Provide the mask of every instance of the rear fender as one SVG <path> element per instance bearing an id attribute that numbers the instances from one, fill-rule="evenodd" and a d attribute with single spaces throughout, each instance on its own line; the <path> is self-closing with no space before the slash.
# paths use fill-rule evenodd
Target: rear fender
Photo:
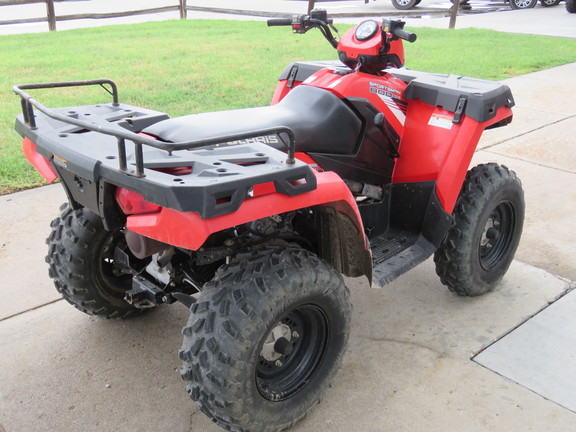
<path id="1" fill-rule="evenodd" d="M 54 182 L 58 177 L 54 169 L 49 161 L 45 157 L 38 153 L 36 148 L 36 144 L 29 139 L 24 137 L 22 144 L 22 148 L 25 156 L 29 162 L 40 174 L 44 179 L 50 183 Z"/>
<path id="2" fill-rule="evenodd" d="M 317 179 L 317 188 L 312 191 L 292 197 L 279 193 L 272 193 L 245 200 L 241 207 L 235 212 L 203 220 L 197 212 L 181 212 L 167 208 L 162 208 L 159 212 L 139 215 L 131 215 L 127 217 L 126 229 L 165 243 L 186 249 L 195 250 L 199 249 L 211 234 L 256 220 L 282 213 L 315 206 L 327 206 L 346 216 L 352 221 L 362 238 L 362 242 L 366 247 L 366 241 L 361 218 L 352 194 L 338 175 L 332 172 L 314 172 Z"/>

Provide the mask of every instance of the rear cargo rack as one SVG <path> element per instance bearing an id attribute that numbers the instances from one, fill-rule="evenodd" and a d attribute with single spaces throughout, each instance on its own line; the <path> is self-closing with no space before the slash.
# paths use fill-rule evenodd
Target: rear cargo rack
<path id="1" fill-rule="evenodd" d="M 13 86 L 13 91 L 21 97 L 22 112 L 26 126 L 32 130 L 37 129 L 33 107 L 53 119 L 91 131 L 113 136 L 117 138 L 119 167 L 120 171 L 140 177 L 144 177 L 144 165 L 142 147 L 144 145 L 167 151 L 169 155 L 176 150 L 189 150 L 270 135 L 276 135 L 285 144 L 282 135 L 286 135 L 288 139 L 288 154 L 286 164 L 295 164 L 295 139 L 293 131 L 289 128 L 283 126 L 252 131 L 245 133 L 220 136 L 208 139 L 195 140 L 182 142 L 167 142 L 135 133 L 118 126 L 110 126 L 82 120 L 61 114 L 45 106 L 30 96 L 25 90 L 45 89 L 99 85 L 112 96 L 114 107 L 119 105 L 117 86 L 113 81 L 106 79 L 27 84 Z M 135 172 L 129 171 L 127 166 L 126 149 L 126 140 L 132 141 L 135 146 Z"/>
<path id="2" fill-rule="evenodd" d="M 107 184 L 140 193 L 146 201 L 178 211 L 196 212 L 203 218 L 211 218 L 237 211 L 245 199 L 267 193 L 276 192 L 291 197 L 316 189 L 316 176 L 308 164 L 295 158 L 295 135 L 289 127 L 280 126 L 178 142 L 170 142 L 145 133 L 149 126 L 170 118 L 167 114 L 119 102 L 117 86 L 109 79 L 17 85 L 12 88 L 21 99 L 23 113 L 16 118 L 16 130 L 34 144 L 35 151 L 50 162 L 60 178 L 71 200 L 96 212 L 100 212 Z M 81 86 L 99 86 L 112 96 L 112 102 L 74 107 L 48 108 L 30 96 L 25 90 L 48 89 Z M 269 136 L 276 136 L 278 146 L 268 144 Z"/>

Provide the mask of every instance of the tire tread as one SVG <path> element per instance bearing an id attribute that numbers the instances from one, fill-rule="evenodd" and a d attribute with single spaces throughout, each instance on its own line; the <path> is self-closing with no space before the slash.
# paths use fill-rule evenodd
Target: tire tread
<path id="1" fill-rule="evenodd" d="M 491 163 L 487 164 L 481 164 L 468 171 L 459 197 L 453 212 L 455 223 L 453 227 L 449 230 L 445 239 L 434 255 L 436 271 L 442 283 L 447 286 L 450 291 L 462 296 L 477 296 L 492 291 L 507 269 L 510 263 L 504 266 L 502 273 L 493 283 L 482 284 L 475 276 L 474 264 L 470 258 L 469 251 L 475 246 L 472 233 L 485 208 L 489 205 L 490 199 L 500 188 L 510 188 L 521 195 L 521 206 L 517 210 L 517 224 L 519 224 L 519 231 L 513 241 L 511 256 L 506 257 L 511 261 L 517 246 L 522 227 L 524 211 L 524 204 L 521 183 L 515 172 L 502 165 Z"/>
<path id="2" fill-rule="evenodd" d="M 244 335 L 254 334 L 256 330 L 264 327 L 273 310 L 285 301 L 290 290 L 295 288 L 295 280 L 302 284 L 315 284 L 323 278 L 330 280 L 332 286 L 338 285 L 341 291 L 328 290 L 326 295 L 336 297 L 343 294 L 345 298 L 341 313 L 349 317 L 351 313 L 349 293 L 340 275 L 326 263 L 307 251 L 298 248 L 269 246 L 256 249 L 248 253 L 237 256 L 233 262 L 220 268 L 212 282 L 207 283 L 199 301 L 204 301 L 210 306 L 194 309 L 186 329 L 191 328 L 196 320 L 204 320 L 211 323 L 185 333 L 180 356 L 183 361 L 181 376 L 186 382 L 187 393 L 197 402 L 202 412 L 226 430 L 244 432 L 251 430 L 270 432 L 283 430 L 291 426 L 305 416 L 306 412 L 279 424 L 266 418 L 264 414 L 251 412 L 247 407 L 254 405 L 243 391 L 243 372 L 246 368 L 245 356 L 253 347 L 254 341 L 245 339 Z M 319 396 L 308 408 L 320 401 L 320 396 L 329 384 L 328 379 L 314 392 Z M 342 358 L 342 352 L 333 364 L 334 371 L 338 369 Z M 346 340 L 349 331 L 347 327 Z"/>

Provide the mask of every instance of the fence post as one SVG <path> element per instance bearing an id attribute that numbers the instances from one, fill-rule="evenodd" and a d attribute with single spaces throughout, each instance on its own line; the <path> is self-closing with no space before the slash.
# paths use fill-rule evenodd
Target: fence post
<path id="1" fill-rule="evenodd" d="M 186 0 L 179 0 L 180 15 L 180 19 L 187 19 L 187 13 L 186 4 Z"/>
<path id="2" fill-rule="evenodd" d="M 56 31 L 56 19 L 54 5 L 54 0 L 46 0 L 47 14 L 48 23 L 49 27 L 49 31 Z"/>
<path id="3" fill-rule="evenodd" d="M 308 3 L 308 14 L 310 14 L 311 10 L 314 9 L 315 4 L 315 0 L 309 0 Z"/>
<path id="4" fill-rule="evenodd" d="M 458 12 L 460 5 L 460 0 L 454 0 L 454 2 L 452 6 L 449 24 L 449 29 L 453 29 L 455 28 L 456 20 Z"/>

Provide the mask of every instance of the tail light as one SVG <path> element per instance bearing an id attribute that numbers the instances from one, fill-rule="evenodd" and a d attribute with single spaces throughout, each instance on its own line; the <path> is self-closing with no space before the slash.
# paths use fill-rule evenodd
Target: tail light
<path id="1" fill-rule="evenodd" d="M 133 191 L 118 187 L 116 191 L 116 199 L 123 212 L 128 215 L 137 214 L 152 213 L 159 212 L 162 207 L 146 201 L 142 195 Z"/>

